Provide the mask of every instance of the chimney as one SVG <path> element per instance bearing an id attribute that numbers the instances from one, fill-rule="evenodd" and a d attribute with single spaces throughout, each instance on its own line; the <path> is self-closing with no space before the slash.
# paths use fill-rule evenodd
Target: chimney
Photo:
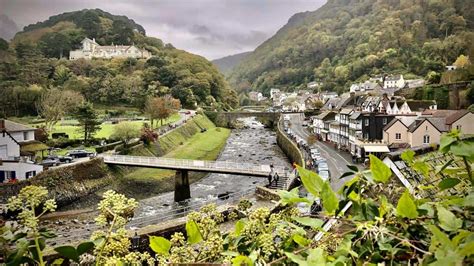
<path id="1" fill-rule="evenodd" d="M 5 120 L 4 119 L 0 119 L 0 132 L 6 130 L 5 124 Z"/>

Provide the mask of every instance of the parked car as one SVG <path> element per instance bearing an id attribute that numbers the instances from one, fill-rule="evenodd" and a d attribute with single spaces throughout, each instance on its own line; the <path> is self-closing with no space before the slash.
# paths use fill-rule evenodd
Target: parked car
<path id="1" fill-rule="evenodd" d="M 321 171 L 325 171 L 323 170 L 329 171 L 328 164 L 325 162 L 321 162 L 319 163 L 318 164 L 318 172 Z"/>
<path id="2" fill-rule="evenodd" d="M 325 181 L 330 179 L 330 176 L 329 171 L 325 170 L 321 170 L 323 171 L 319 171 L 318 173 L 321 178 Z"/>
<path id="3" fill-rule="evenodd" d="M 45 159 L 41 162 L 41 165 L 45 166 L 43 167 L 50 167 L 59 165 L 61 163 L 58 158 L 47 158 Z"/>
<path id="4" fill-rule="evenodd" d="M 48 159 L 55 159 L 60 161 L 58 162 L 65 163 L 70 163 L 72 162 L 74 158 L 70 156 L 63 156 L 53 155 L 49 155 L 45 158 Z"/>
<path id="5" fill-rule="evenodd" d="M 89 152 L 85 150 L 72 150 L 67 153 L 67 156 L 69 156 L 73 158 L 77 158 L 90 157 L 94 155 L 94 153 L 93 152 Z"/>

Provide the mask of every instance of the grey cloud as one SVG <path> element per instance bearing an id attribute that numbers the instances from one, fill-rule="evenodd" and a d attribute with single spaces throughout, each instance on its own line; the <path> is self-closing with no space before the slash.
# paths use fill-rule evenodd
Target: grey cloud
<path id="1" fill-rule="evenodd" d="M 92 0 L 0 0 L 0 10 L 15 21 L 19 25 L 25 25 L 44 20 L 55 14 L 87 8 L 100 8 L 113 14 L 125 15 L 134 20 L 145 28 L 147 35 L 157 37 L 166 42 L 172 43 L 175 47 L 199 54 L 211 59 L 255 49 L 260 44 L 275 33 L 294 13 L 317 9 L 327 0 L 161 0 L 157 1 L 143 0 L 104 0 L 100 1 Z"/>

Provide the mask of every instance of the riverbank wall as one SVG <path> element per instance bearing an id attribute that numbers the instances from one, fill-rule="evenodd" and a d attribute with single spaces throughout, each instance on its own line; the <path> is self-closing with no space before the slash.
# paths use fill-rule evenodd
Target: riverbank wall
<path id="1" fill-rule="evenodd" d="M 290 160 L 292 162 L 294 162 L 303 167 L 305 167 L 305 163 L 303 154 L 302 153 L 294 142 L 286 135 L 281 126 L 281 121 L 282 117 L 280 117 L 279 121 L 278 121 L 276 129 L 277 143 L 282 150 L 287 156 Z"/>
<path id="2" fill-rule="evenodd" d="M 60 167 L 44 171 L 32 178 L 21 182 L 10 184 L 4 184 L 0 185 L 0 203 L 6 203 L 9 198 L 18 194 L 22 188 L 31 185 L 47 187 L 49 193 L 49 197 L 55 199 L 58 206 L 64 206 L 88 195 L 104 187 L 110 183 L 112 178 L 107 167 L 100 158 L 95 158 L 88 161 L 78 163 L 68 166 Z"/>

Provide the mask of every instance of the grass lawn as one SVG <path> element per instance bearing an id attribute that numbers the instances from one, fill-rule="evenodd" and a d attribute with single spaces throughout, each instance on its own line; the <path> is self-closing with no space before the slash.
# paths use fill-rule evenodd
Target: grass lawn
<path id="1" fill-rule="evenodd" d="M 168 153 L 164 157 L 183 159 L 210 160 L 215 160 L 226 143 L 226 141 L 230 134 L 230 130 L 225 128 L 211 128 L 203 133 L 197 133 L 179 147 Z M 159 169 L 141 168 L 126 175 L 126 179 L 145 180 L 153 179 L 157 180 L 174 175 L 176 171 Z"/>
<path id="2" fill-rule="evenodd" d="M 62 123 L 60 122 L 53 127 L 52 133 L 64 133 L 68 134 L 70 139 L 79 139 L 84 138 L 82 134 L 79 130 L 79 126 L 74 125 L 78 121 L 70 120 L 64 121 L 66 125 L 59 125 Z M 101 125 L 101 129 L 93 136 L 96 138 L 109 138 L 113 134 L 114 130 L 115 124 L 105 123 Z M 180 116 L 177 112 L 163 122 L 167 124 L 175 122 L 180 119 Z M 140 129 L 144 123 L 149 123 L 149 120 L 142 121 L 130 121 Z M 159 125 L 159 121 L 154 123 Z"/>

